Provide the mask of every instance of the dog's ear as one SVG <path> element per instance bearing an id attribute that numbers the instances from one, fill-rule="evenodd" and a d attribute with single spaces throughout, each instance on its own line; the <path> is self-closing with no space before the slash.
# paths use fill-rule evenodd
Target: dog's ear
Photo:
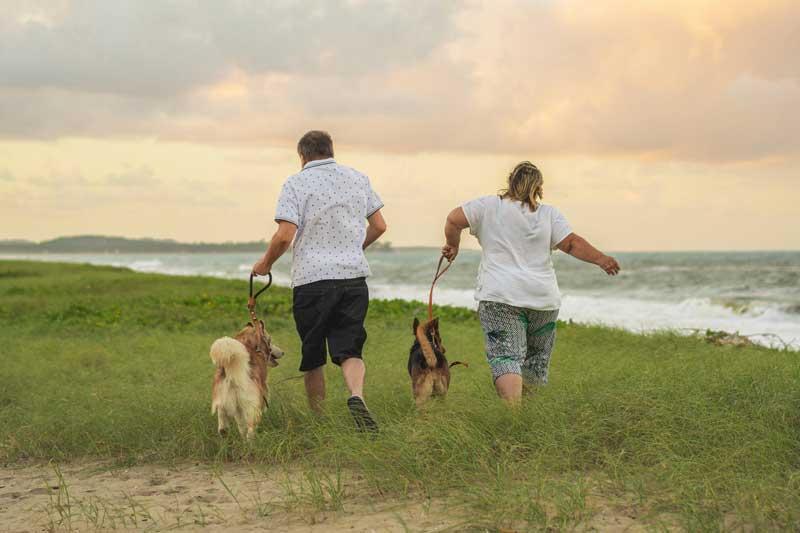
<path id="1" fill-rule="evenodd" d="M 438 317 L 437 317 L 430 321 L 429 326 L 430 330 L 439 332 L 438 331 L 439 325 L 439 321 Z"/>
<path id="2" fill-rule="evenodd" d="M 413 323 L 413 328 L 412 332 L 416 337 L 416 333 L 420 324 L 419 319 L 415 317 Z"/>

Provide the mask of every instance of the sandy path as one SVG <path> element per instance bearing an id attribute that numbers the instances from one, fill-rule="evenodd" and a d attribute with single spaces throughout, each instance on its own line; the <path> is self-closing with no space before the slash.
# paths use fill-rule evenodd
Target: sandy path
<path id="1" fill-rule="evenodd" d="M 358 478 L 345 479 L 338 485 L 334 476 L 310 481 L 300 473 L 265 469 L 256 466 L 226 465 L 222 471 L 216 471 L 207 465 L 190 464 L 172 468 L 150 465 L 111 469 L 99 463 L 75 463 L 57 469 L 47 465 L 20 465 L 0 468 L 0 531 L 24 532 L 45 531 L 154 531 L 169 530 L 313 532 L 320 531 L 377 532 L 392 531 L 483 531 L 468 525 L 468 510 L 440 501 L 422 499 L 418 502 L 371 501 Z M 579 529 L 585 531 L 643 531 L 648 529 L 634 514 L 606 501 L 592 498 L 593 514 Z"/>
<path id="2" fill-rule="evenodd" d="M 352 495 L 359 485 L 358 480 L 347 480 L 344 491 L 337 490 L 335 477 L 321 478 L 320 483 L 310 482 L 299 474 L 228 465 L 219 473 L 206 466 L 189 465 L 173 468 L 154 466 L 109 469 L 98 463 L 84 463 L 60 467 L 60 475 L 52 466 L 32 465 L 0 468 L 0 531 L 26 532 L 53 530 L 134 530 L 193 529 L 243 531 L 435 531 L 458 525 L 457 519 L 442 523 L 440 512 L 444 506 L 433 501 L 417 506 L 390 502 L 360 503 Z"/>

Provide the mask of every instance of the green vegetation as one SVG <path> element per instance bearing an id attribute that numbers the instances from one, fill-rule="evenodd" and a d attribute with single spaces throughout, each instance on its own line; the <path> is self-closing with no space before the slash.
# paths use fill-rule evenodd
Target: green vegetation
<path id="1" fill-rule="evenodd" d="M 470 368 L 454 367 L 450 395 L 420 414 L 414 408 L 405 367 L 414 315 L 423 316 L 423 305 L 398 301 L 373 301 L 369 318 L 367 401 L 382 425 L 376 440 L 356 434 L 344 406 L 345 392 L 337 371 L 329 365 L 328 415 L 318 420 L 308 414 L 297 370 L 299 344 L 292 325 L 289 290 L 274 287 L 262 297 L 260 312 L 277 343 L 288 353 L 271 375 L 272 403 L 255 442 L 249 447 L 235 435 L 221 441 L 209 411 L 212 368 L 207 352 L 213 339 L 235 332 L 246 319 L 246 282 L 139 274 L 118 268 L 0 261 L 0 461 L 13 464 L 26 459 L 66 461 L 87 457 L 112 458 L 119 463 L 248 462 L 289 467 L 308 472 L 308 481 L 335 480 L 328 503 L 333 509 L 348 505 L 341 479 L 357 479 L 367 498 L 447 496 L 474 527 L 573 528 L 587 519 L 598 500 L 647 518 L 653 525 L 675 525 L 692 530 L 734 529 L 743 525 L 764 529 L 790 529 L 800 520 L 800 354 L 757 347 L 714 346 L 697 339 L 670 334 L 639 336 L 616 330 L 560 323 L 550 383 L 515 413 L 496 400 L 483 356 L 482 334 L 472 311 L 447 307 L 437 309 L 449 357 L 470 362 Z"/>

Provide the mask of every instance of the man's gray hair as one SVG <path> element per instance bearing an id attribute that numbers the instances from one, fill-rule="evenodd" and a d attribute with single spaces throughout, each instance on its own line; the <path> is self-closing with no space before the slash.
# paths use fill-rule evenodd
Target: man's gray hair
<path id="1" fill-rule="evenodd" d="M 332 158 L 334 155 L 332 138 L 328 133 L 324 131 L 313 130 L 306 133 L 299 141 L 297 147 L 298 153 L 306 162 L 319 159 Z"/>

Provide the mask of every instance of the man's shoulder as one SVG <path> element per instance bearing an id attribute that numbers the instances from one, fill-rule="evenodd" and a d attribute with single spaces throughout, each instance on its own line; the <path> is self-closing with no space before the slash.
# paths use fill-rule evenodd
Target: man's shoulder
<path id="1" fill-rule="evenodd" d="M 284 183 L 287 186 L 292 186 L 296 184 L 301 180 L 302 180 L 302 170 L 301 172 L 295 173 L 285 178 Z"/>
<path id="2" fill-rule="evenodd" d="M 354 168 L 349 166 L 336 163 L 335 168 L 339 171 L 343 173 L 365 179 L 368 179 L 367 175 Z"/>
<path id="3" fill-rule="evenodd" d="M 308 171 L 313 169 L 303 169 L 301 171 L 288 176 L 284 181 L 284 187 L 291 190 L 295 191 L 295 193 L 302 193 L 313 187 L 315 182 L 314 174 Z"/>

